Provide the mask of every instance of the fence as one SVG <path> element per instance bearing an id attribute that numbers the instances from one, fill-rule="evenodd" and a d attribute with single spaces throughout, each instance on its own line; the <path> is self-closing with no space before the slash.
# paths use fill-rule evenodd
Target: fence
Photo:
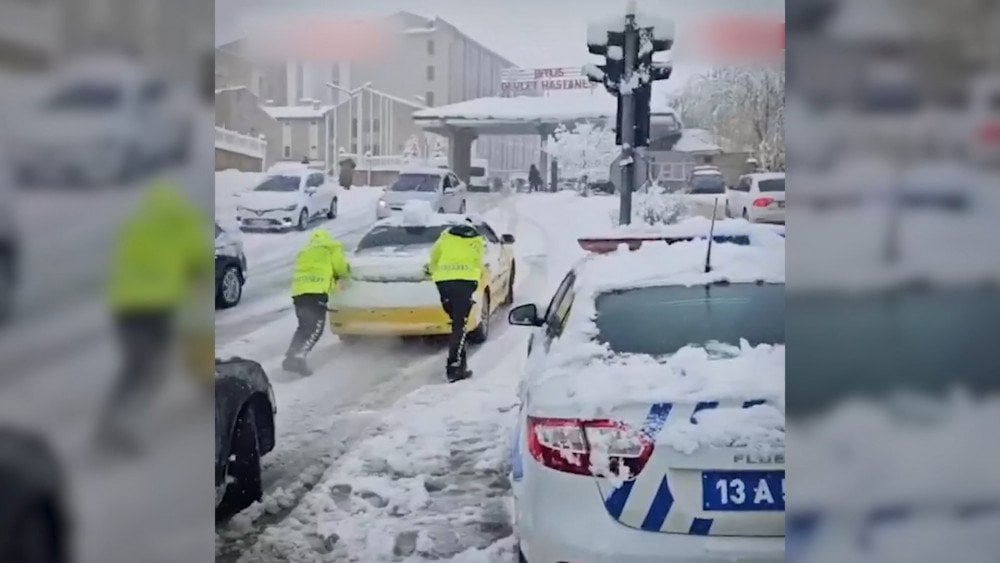
<path id="1" fill-rule="evenodd" d="M 263 167 L 266 156 L 267 148 L 267 142 L 263 135 L 256 137 L 244 134 L 217 126 L 215 128 L 215 147 L 221 149 L 248 156 L 261 159 Z"/>

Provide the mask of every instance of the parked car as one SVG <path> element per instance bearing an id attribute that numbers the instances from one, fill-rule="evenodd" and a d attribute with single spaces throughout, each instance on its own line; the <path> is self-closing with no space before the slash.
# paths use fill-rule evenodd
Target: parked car
<path id="1" fill-rule="evenodd" d="M 608 238 L 580 241 L 591 253 L 568 272 L 545 308 L 526 303 L 509 311 L 510 324 L 531 327 L 512 452 L 513 512 L 522 561 L 620 561 L 624 562 L 785 561 L 784 428 L 784 240 L 770 227 L 718 221 L 711 250 L 711 270 L 706 273 L 708 226 L 696 219 L 638 238 Z M 614 252 L 623 243 L 634 252 Z M 682 233 L 692 223 L 702 230 Z"/>
<path id="2" fill-rule="evenodd" d="M 775 173 L 755 173 L 741 176 L 736 185 L 727 190 L 726 199 L 727 203 L 726 216 L 731 217 L 741 217 L 752 222 L 785 223 L 785 172 Z"/>
<path id="3" fill-rule="evenodd" d="M 696 171 L 690 178 L 682 194 L 683 199 L 690 214 L 710 218 L 714 215 L 716 219 L 724 219 L 727 197 L 724 176 L 717 169 Z"/>
<path id="4" fill-rule="evenodd" d="M 276 411 L 274 394 L 266 373 L 258 362 L 241 358 L 233 358 L 226 360 L 215 359 L 215 422 L 216 426 L 215 459 L 216 519 L 223 519 L 233 515 L 262 497 L 261 470 L 261 457 L 272 451 L 275 445 L 274 415 Z"/>
<path id="5" fill-rule="evenodd" d="M 437 289 L 424 270 L 429 261 L 431 248 L 441 233 L 453 225 L 471 222 L 486 240 L 483 277 L 474 296 L 475 304 L 468 320 L 469 340 L 477 344 L 488 339 L 491 316 L 503 306 L 512 302 L 516 267 L 513 252 L 514 236 L 507 234 L 499 236 L 488 223 L 480 217 L 451 214 L 436 214 L 425 204 L 413 202 L 401 214 L 376 222 L 361 239 L 350 259 L 352 268 L 351 277 L 332 297 L 330 303 L 330 329 L 339 336 L 420 336 L 443 335 L 451 333 L 450 322 L 441 305 Z"/>
<path id="6" fill-rule="evenodd" d="M 247 192 L 240 194 L 236 218 L 242 230 L 287 230 L 292 229 L 305 230 L 314 218 L 322 216 L 332 219 L 337 218 L 339 190 L 322 171 L 317 171 L 302 163 L 283 163 L 271 167 L 261 183 Z"/>
<path id="7" fill-rule="evenodd" d="M 109 184 L 127 181 L 152 166 L 185 159 L 191 146 L 192 121 L 189 107 L 167 80 L 126 60 L 98 58 L 81 61 L 59 73 L 51 89 L 11 127 L 17 149 L 12 156 L 19 183 L 30 184 L 46 181 L 76 184 Z"/>
<path id="8" fill-rule="evenodd" d="M 215 292 L 216 308 L 229 308 L 238 304 L 242 296 L 242 289 L 247 277 L 247 263 L 241 240 L 215 222 Z"/>
<path id="9" fill-rule="evenodd" d="M 469 191 L 478 192 L 490 192 L 489 177 L 489 164 L 487 159 L 471 159 L 470 178 L 468 186 Z"/>
<path id="10" fill-rule="evenodd" d="M 0 427 L 0 561 L 24 563 L 62 563 L 70 561 L 71 548 L 70 527 L 64 474 L 52 449 L 41 439 L 24 431 L 7 427 Z"/>
<path id="11" fill-rule="evenodd" d="M 467 186 L 449 168 L 417 167 L 403 169 L 395 182 L 388 188 L 383 196 L 376 204 L 376 219 L 384 219 L 395 211 L 401 211 L 408 201 L 417 200 L 428 202 L 433 209 L 441 213 L 465 213 L 467 209 Z"/>

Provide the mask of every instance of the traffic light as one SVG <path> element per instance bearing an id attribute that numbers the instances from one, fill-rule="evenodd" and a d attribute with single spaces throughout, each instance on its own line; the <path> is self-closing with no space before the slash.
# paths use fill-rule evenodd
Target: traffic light
<path id="1" fill-rule="evenodd" d="M 588 52 L 605 57 L 605 64 L 601 65 L 588 64 L 582 69 L 590 81 L 602 84 L 608 92 L 617 97 L 624 70 L 624 33 L 620 32 L 607 31 L 602 34 L 588 34 Z"/>
<path id="2" fill-rule="evenodd" d="M 639 78 L 639 85 L 633 92 L 633 97 L 635 104 L 635 146 L 648 146 L 650 134 L 651 97 L 652 85 L 654 81 L 668 79 L 672 72 L 672 66 L 668 63 L 653 60 L 654 53 L 670 50 L 673 44 L 672 31 L 658 36 L 653 27 L 639 27 L 638 32 L 638 48 L 635 72 Z"/>

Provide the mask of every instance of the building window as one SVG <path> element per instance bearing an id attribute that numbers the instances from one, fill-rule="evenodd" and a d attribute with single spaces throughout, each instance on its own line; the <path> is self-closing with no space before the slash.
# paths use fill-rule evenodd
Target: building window
<path id="1" fill-rule="evenodd" d="M 429 65 L 426 69 L 427 79 L 429 81 L 433 81 L 435 78 L 435 70 L 433 65 Z"/>
<path id="2" fill-rule="evenodd" d="M 435 51 L 435 47 L 434 40 L 428 40 L 427 43 L 427 54 L 430 55 L 434 55 Z"/>
<path id="3" fill-rule="evenodd" d="M 290 146 L 286 145 L 285 145 L 283 149 L 284 151 L 283 153 L 285 158 L 290 158 L 291 148 Z"/>
<path id="4" fill-rule="evenodd" d="M 433 107 L 434 105 L 434 92 L 430 91 L 428 91 L 425 95 L 425 102 L 428 107 Z"/>

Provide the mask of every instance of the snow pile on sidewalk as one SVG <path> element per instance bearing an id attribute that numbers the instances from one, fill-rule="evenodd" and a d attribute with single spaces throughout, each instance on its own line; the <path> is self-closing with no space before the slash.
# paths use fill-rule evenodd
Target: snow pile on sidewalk
<path id="1" fill-rule="evenodd" d="M 426 386 L 400 400 L 360 443 L 326 473 L 319 484 L 306 496 L 281 526 L 267 528 L 239 561 L 356 561 L 363 562 L 444 560 L 473 562 L 514 561 L 512 530 L 508 509 L 510 441 L 514 420 L 517 382 L 521 355 L 513 352 L 497 368 L 461 383 Z"/>

